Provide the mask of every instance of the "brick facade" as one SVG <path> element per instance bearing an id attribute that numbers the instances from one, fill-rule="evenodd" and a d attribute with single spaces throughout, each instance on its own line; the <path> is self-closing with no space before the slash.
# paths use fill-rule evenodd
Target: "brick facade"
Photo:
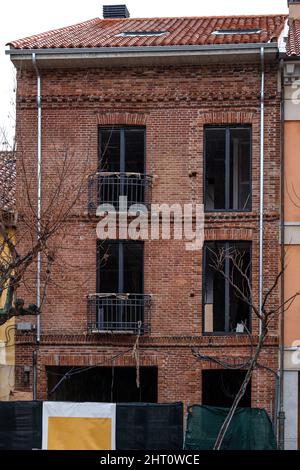
<path id="1" fill-rule="evenodd" d="M 203 66 L 118 68 L 73 70 L 42 70 L 43 148 L 43 193 L 46 202 L 49 182 L 55 170 L 57 154 L 67 144 L 79 174 L 83 167 L 87 176 L 97 170 L 98 146 L 98 127 L 102 125 L 144 125 L 146 129 L 146 156 L 147 174 L 155 175 L 152 191 L 152 203 L 203 203 L 203 129 L 206 124 L 247 124 L 252 126 L 252 213 L 209 213 L 205 219 L 205 240 L 252 240 L 252 285 L 257 298 L 258 284 L 260 114 L 260 68 L 257 64 Z M 216 368 L 213 362 L 201 362 L 192 355 L 192 348 L 199 349 L 202 353 L 239 363 L 247 358 L 250 350 L 249 339 L 244 336 L 202 336 L 202 252 L 186 252 L 184 241 L 145 241 L 144 292 L 152 294 L 151 333 L 139 339 L 139 365 L 158 366 L 158 398 L 160 402 L 182 401 L 186 404 L 201 403 L 201 369 Z M 45 367 L 51 365 L 76 366 L 111 365 L 111 357 L 134 346 L 136 336 L 87 334 L 86 295 L 96 290 L 96 218 L 87 216 L 87 187 L 71 215 L 58 250 L 57 263 L 54 267 L 55 283 L 49 284 L 41 318 L 42 336 L 37 352 L 38 368 L 38 399 L 47 399 L 47 385 Z M 266 64 L 265 143 L 265 195 L 264 284 L 267 290 L 278 267 L 279 252 L 280 166 L 280 95 L 278 91 L 277 64 Z M 30 169 L 35 172 L 36 126 L 36 77 L 32 71 L 19 71 L 17 112 L 19 152 L 23 153 Z M 252 382 L 252 406 L 266 408 L 271 415 L 274 411 L 275 383 L 273 374 L 265 369 L 256 369 Z M 278 361 L 278 318 L 271 322 L 269 336 L 260 360 L 261 364 L 276 370 Z M 21 381 L 22 365 L 32 364 L 33 335 L 19 334 L 16 358 Z M 130 351 L 116 361 L 115 365 L 136 365 L 135 359 Z M 253 317 L 253 340 L 257 341 L 258 321 Z M 271 301 L 278 305 L 279 293 L 275 292 Z M 34 286 L 30 290 L 34 301 Z"/>

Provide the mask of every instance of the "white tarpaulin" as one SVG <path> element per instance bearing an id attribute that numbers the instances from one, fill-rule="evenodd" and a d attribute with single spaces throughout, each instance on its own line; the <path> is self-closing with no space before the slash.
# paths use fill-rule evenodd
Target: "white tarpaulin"
<path id="1" fill-rule="evenodd" d="M 116 446 L 115 442 L 116 416 L 116 404 L 98 403 L 44 402 L 43 409 L 42 448 L 52 450 L 114 450 Z"/>

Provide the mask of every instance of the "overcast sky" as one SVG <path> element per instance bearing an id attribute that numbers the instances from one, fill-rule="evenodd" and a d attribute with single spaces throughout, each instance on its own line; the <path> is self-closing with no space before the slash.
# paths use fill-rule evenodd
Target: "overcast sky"
<path id="1" fill-rule="evenodd" d="M 179 16 L 231 15 L 246 14 L 274 14 L 287 12 L 287 0 L 180 0 L 125 0 L 109 0 L 102 2 L 98 0 L 51 0 L 47 1 L 35 0 L 15 0 L 11 3 L 7 2 L 1 2 L 0 19 L 0 102 L 0 126 L 10 128 L 10 111 L 11 91 L 13 87 L 13 71 L 9 58 L 5 54 L 5 44 L 10 41 L 38 33 L 73 24 L 93 18 L 102 16 L 102 5 L 126 3 L 132 17 Z"/>

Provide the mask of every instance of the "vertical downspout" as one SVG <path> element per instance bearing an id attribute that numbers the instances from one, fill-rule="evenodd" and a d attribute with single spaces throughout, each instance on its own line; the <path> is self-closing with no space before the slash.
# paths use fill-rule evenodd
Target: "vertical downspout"
<path id="1" fill-rule="evenodd" d="M 265 88 L 265 69 L 264 64 L 265 60 L 264 55 L 264 47 L 261 47 L 260 51 L 261 65 L 261 82 L 260 105 L 260 210 L 259 233 L 259 311 L 261 312 L 263 301 L 263 246 L 264 224 L 264 110 Z M 260 335 L 262 331 L 262 323 L 260 320 L 259 329 Z"/>
<path id="2" fill-rule="evenodd" d="M 284 405 L 284 343 L 285 313 L 283 304 L 285 296 L 284 283 L 285 278 L 284 274 L 285 266 L 285 228 L 284 224 L 285 220 L 284 199 L 285 163 L 284 134 L 285 115 L 284 114 L 284 66 L 282 58 L 280 62 L 281 82 L 281 151 L 280 149 L 281 157 L 281 220 L 280 233 L 281 243 L 281 269 L 282 273 L 281 282 L 281 302 L 282 306 L 281 310 L 280 327 L 280 365 L 279 363 L 280 371 L 279 376 L 280 382 L 279 387 L 280 401 L 279 399 L 278 432 L 278 441 L 280 450 L 284 450 L 284 422 L 285 418 Z"/>
<path id="3" fill-rule="evenodd" d="M 42 194 L 41 179 L 42 150 L 42 119 L 41 96 L 41 79 L 36 60 L 36 54 L 32 52 L 32 60 L 34 68 L 36 72 L 37 80 L 37 109 L 38 113 L 37 128 L 37 241 L 40 241 L 41 227 L 41 198 Z M 37 257 L 37 279 L 36 277 L 37 287 L 36 302 L 39 313 L 37 316 L 36 331 L 36 342 L 38 346 L 40 342 L 41 326 L 40 317 L 41 295 L 41 254 L 39 250 Z M 34 382 L 33 386 L 34 396 L 33 398 L 36 399 L 37 381 L 37 371 L 36 350 L 34 356 L 35 358 L 33 366 L 34 367 L 33 374 Z"/>
<path id="4" fill-rule="evenodd" d="M 37 398 L 37 361 L 36 362 L 37 356 L 37 352 L 35 349 L 32 354 L 33 373 L 33 400 L 36 400 Z"/>
<path id="5" fill-rule="evenodd" d="M 37 107 L 38 111 L 37 136 L 37 239 L 40 240 L 41 224 L 41 172 L 42 150 L 41 144 L 42 126 L 42 120 L 41 97 L 41 79 L 36 60 L 36 54 L 32 52 L 32 59 L 34 67 L 36 72 L 37 78 Z M 40 298 L 41 276 L 41 254 L 39 250 L 37 258 L 37 304 L 38 310 L 40 307 Z M 36 337 L 38 344 L 40 341 L 40 314 L 37 317 L 37 330 Z"/>

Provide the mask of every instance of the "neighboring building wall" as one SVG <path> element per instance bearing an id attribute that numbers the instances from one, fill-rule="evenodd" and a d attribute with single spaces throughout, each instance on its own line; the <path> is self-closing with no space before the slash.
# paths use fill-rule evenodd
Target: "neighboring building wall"
<path id="1" fill-rule="evenodd" d="M 146 149 L 147 173 L 155 175 L 152 201 L 158 203 L 188 203 L 192 200 L 203 204 L 203 129 L 205 124 L 252 124 L 252 184 L 253 210 L 249 213 L 212 213 L 206 215 L 206 240 L 243 240 L 252 242 L 252 281 L 256 299 L 258 295 L 259 184 L 260 128 L 260 64 L 224 65 L 219 64 L 202 66 L 81 70 L 42 71 L 43 119 L 43 192 L 47 191 L 45 182 L 55 170 L 54 148 L 62 150 L 66 142 L 74 153 L 76 168 L 82 168 L 88 152 L 90 159 L 86 175 L 97 171 L 98 147 L 98 125 L 141 124 L 146 125 Z M 145 292 L 153 295 L 151 318 L 151 333 L 139 340 L 140 366 L 158 365 L 158 400 L 164 402 L 181 400 L 187 403 L 201 403 L 201 369 L 215 368 L 214 363 L 197 361 L 192 354 L 193 347 L 220 359 L 240 363 L 249 357 L 250 348 L 248 336 L 202 336 L 202 252 L 187 252 L 183 241 L 145 241 Z M 97 219 L 86 215 L 87 193 L 70 219 L 61 244 L 68 249 L 59 251 L 59 264 L 55 269 L 56 285 L 48 285 L 47 302 L 43 306 L 41 319 L 42 331 L 41 343 L 38 349 L 38 399 L 47 399 L 46 366 L 88 366 L 100 364 L 110 365 L 112 356 L 133 346 L 137 337 L 118 335 L 87 335 L 86 294 L 96 292 L 96 229 Z M 266 290 L 278 268 L 279 250 L 280 164 L 280 96 L 278 89 L 277 64 L 266 64 L 265 209 L 264 284 Z M 33 72 L 18 71 L 18 102 L 17 106 L 18 142 L 22 142 L 22 151 L 27 160 L 27 168 L 35 172 L 36 110 L 36 78 Z M 252 406 L 265 408 L 272 416 L 275 404 L 275 377 L 267 370 L 257 369 L 252 380 Z M 278 361 L 278 317 L 270 323 L 270 333 L 260 361 L 262 365 L 277 369 Z M 18 334 L 17 362 L 20 370 L 22 365 L 30 365 L 35 341 L 34 336 Z M 130 351 L 113 363 L 121 366 L 137 364 Z M 258 321 L 253 317 L 253 334 L 256 339 L 258 332 Z M 75 260 L 80 269 L 65 268 Z M 274 292 L 273 303 L 278 306 L 278 292 Z M 34 300 L 34 287 L 31 291 Z"/>
<path id="2" fill-rule="evenodd" d="M 8 401 L 14 389 L 15 373 L 15 330 L 14 332 L 15 321 L 13 317 L 12 319 L 3 324 L 0 328 L 0 401 Z M 6 290 L 3 290 L 2 294 L 0 297 L 0 310 L 5 306 L 6 298 Z M 3 257 L 7 257 L 8 254 L 6 249 L 2 254 Z M 1 238 L 0 240 L 0 247 L 1 245 Z"/>
<path id="3" fill-rule="evenodd" d="M 15 332 L 11 331 L 10 336 L 11 339 L 7 342 L 5 333 L 7 329 L 14 326 L 14 318 L 4 325 L 0 327 L 0 401 L 8 401 L 10 398 L 10 396 L 14 389 L 15 372 L 14 343 L 14 333 Z"/>
<path id="4" fill-rule="evenodd" d="M 285 153 L 284 157 L 285 161 L 285 237 L 286 267 L 284 287 L 286 300 L 300 290 L 300 181 L 300 162 L 299 158 L 300 140 L 300 109 L 299 105 L 300 91 L 299 83 L 300 71 L 300 63 L 286 62 L 284 71 L 285 81 Z M 284 377 L 284 399 L 286 416 L 285 429 L 285 443 L 286 449 L 299 449 L 298 422 L 298 411 L 299 407 L 298 400 L 299 393 L 298 384 L 298 376 L 300 369 L 300 352 L 297 352 L 297 345 L 300 346 L 300 298 L 297 297 L 285 314 L 285 323 L 284 342 L 285 346 L 284 365 L 285 372 Z"/>

